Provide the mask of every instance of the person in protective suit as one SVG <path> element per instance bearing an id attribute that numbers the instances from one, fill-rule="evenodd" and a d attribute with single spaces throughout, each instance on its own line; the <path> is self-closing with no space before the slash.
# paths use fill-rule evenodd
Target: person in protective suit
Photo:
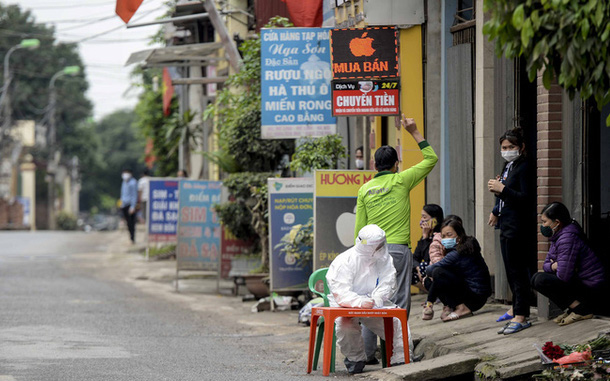
<path id="1" fill-rule="evenodd" d="M 384 231 L 375 224 L 365 226 L 360 230 L 354 246 L 336 257 L 330 265 L 326 277 L 327 283 L 331 292 L 329 296 L 330 307 L 367 308 L 397 307 L 390 300 L 396 292 L 396 271 L 394 267 L 392 258 L 389 254 Z M 337 341 L 345 358 L 344 362 L 350 374 L 362 373 L 367 360 L 361 330 L 361 323 L 383 339 L 385 337 L 383 319 L 379 318 L 350 318 L 342 317 L 337 320 Z M 399 319 L 394 319 L 394 330 L 392 364 L 404 363 L 404 352 L 402 334 Z"/>

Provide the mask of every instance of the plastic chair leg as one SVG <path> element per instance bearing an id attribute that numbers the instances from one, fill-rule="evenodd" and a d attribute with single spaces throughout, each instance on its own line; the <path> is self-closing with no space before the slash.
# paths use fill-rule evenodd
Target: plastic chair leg
<path id="1" fill-rule="evenodd" d="M 320 322 L 317 335 L 313 363 L 313 370 L 317 370 L 317 367 L 320 351 L 322 344 L 324 333 L 324 323 L 323 318 L 318 319 Z"/>
<path id="2" fill-rule="evenodd" d="M 333 373 L 335 372 L 335 365 L 336 345 L 336 330 L 333 330 L 333 342 L 332 351 L 330 368 L 330 372 Z"/>
<path id="3" fill-rule="evenodd" d="M 381 355 L 382 367 L 385 368 L 387 367 L 386 352 L 386 347 L 385 342 L 384 340 L 380 338 L 380 351 Z"/>

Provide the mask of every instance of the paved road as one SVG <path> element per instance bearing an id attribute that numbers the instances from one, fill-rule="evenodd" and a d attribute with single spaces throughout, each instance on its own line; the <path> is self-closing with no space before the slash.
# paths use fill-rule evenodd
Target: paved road
<path id="1" fill-rule="evenodd" d="M 196 311 L 140 290 L 132 284 L 101 275 L 103 271 L 97 268 L 100 256 L 106 255 L 113 233 L 13 232 L 0 232 L 0 381 L 19 380 L 275 380 L 323 379 L 317 375 L 304 375 L 304 363 L 288 360 L 282 353 L 281 337 L 233 326 L 231 322 L 218 319 L 218 315 Z"/>

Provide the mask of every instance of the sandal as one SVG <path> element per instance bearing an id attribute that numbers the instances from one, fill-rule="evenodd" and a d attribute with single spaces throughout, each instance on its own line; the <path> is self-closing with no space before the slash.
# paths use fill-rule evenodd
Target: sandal
<path id="1" fill-rule="evenodd" d="M 562 323 L 560 322 L 571 314 L 566 310 L 566 312 L 564 312 L 555 318 L 554 317 L 553 322 L 558 323 L 556 324 Z"/>
<path id="2" fill-rule="evenodd" d="M 426 302 L 422 312 L 422 320 L 430 320 L 434 317 L 433 303 L 429 302 Z"/>
<path id="3" fill-rule="evenodd" d="M 516 333 L 527 328 L 531 327 L 531 322 L 527 321 L 523 322 L 525 323 L 514 322 L 510 322 L 506 328 L 504 329 L 503 334 L 506 335 Z"/>
<path id="4" fill-rule="evenodd" d="M 506 312 L 496 320 L 496 322 L 500 322 L 513 319 L 514 317 Z"/>
<path id="5" fill-rule="evenodd" d="M 583 320 L 591 319 L 595 316 L 593 314 L 583 315 L 578 314 L 574 312 L 572 312 L 566 317 L 558 323 L 559 326 L 563 326 L 574 323 L 575 322 Z"/>
<path id="6" fill-rule="evenodd" d="M 447 322 L 456 320 L 470 316 L 474 315 L 473 314 L 472 312 L 462 315 L 459 315 L 455 312 L 451 312 L 444 320 L 443 318 L 443 322 Z"/>
<path id="7" fill-rule="evenodd" d="M 510 322 L 507 322 L 501 329 L 497 331 L 497 334 L 504 334 L 504 332 L 508 327 L 510 324 Z"/>

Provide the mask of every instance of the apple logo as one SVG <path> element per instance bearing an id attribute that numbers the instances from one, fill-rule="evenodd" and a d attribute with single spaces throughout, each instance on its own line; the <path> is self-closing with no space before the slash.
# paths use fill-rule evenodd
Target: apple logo
<path id="1" fill-rule="evenodd" d="M 354 206 L 353 213 L 346 212 L 341 214 L 337 219 L 336 224 L 336 230 L 338 238 L 342 245 L 346 247 L 350 247 L 354 245 L 354 232 L 356 221 L 356 214 L 357 206 Z"/>
<path id="2" fill-rule="evenodd" d="M 350 42 L 349 47 L 352 54 L 357 57 L 362 56 L 368 57 L 372 55 L 376 51 L 372 46 L 373 38 L 369 37 L 366 37 L 368 32 L 364 32 L 360 38 L 353 38 Z"/>

